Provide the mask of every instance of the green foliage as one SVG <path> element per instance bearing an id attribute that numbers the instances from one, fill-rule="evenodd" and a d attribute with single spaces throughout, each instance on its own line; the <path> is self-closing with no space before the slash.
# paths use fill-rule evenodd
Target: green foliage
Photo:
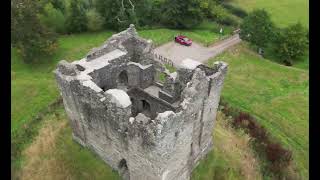
<path id="1" fill-rule="evenodd" d="M 90 9 L 86 14 L 88 22 L 87 23 L 87 27 L 89 31 L 97 31 L 102 29 L 103 27 L 104 20 L 102 16 L 98 13 L 94 10 L 96 9 Z"/>
<path id="2" fill-rule="evenodd" d="M 134 24 L 138 26 L 138 23 L 135 10 L 134 1 L 132 0 L 123 0 L 119 1 L 109 0 L 97 0 L 96 7 L 98 11 L 105 19 L 105 24 L 110 28 L 118 30 L 121 30 L 128 27 L 130 23 L 131 24 Z"/>
<path id="3" fill-rule="evenodd" d="M 50 1 L 54 8 L 60 10 L 61 12 L 65 12 L 66 9 L 65 0 L 50 0 Z"/>
<path id="4" fill-rule="evenodd" d="M 40 8 L 36 2 L 32 0 L 11 0 L 11 36 L 12 44 L 19 49 L 24 61 L 28 63 L 37 60 L 37 57 L 40 57 L 42 55 L 47 55 L 52 53 L 56 47 L 56 38 L 55 34 L 41 24 L 37 14 Z"/>
<path id="5" fill-rule="evenodd" d="M 274 26 L 272 22 L 271 21 L 269 14 L 264 10 L 260 9 L 261 10 L 255 10 L 249 14 L 246 18 L 244 18 L 243 22 L 240 27 L 241 28 L 240 35 L 241 39 L 245 40 L 259 47 L 266 47 L 268 44 L 272 39 L 274 31 Z"/>
<path id="6" fill-rule="evenodd" d="M 166 0 L 163 5 L 164 7 L 162 12 L 163 16 L 163 23 L 171 27 L 176 28 L 190 28 L 200 24 L 204 16 L 203 12 L 201 10 L 200 6 L 200 2 L 197 0 Z"/>
<path id="7" fill-rule="evenodd" d="M 44 14 L 39 14 L 39 16 L 41 23 L 42 23 L 53 30 L 58 33 L 65 33 L 66 31 L 66 29 L 65 24 L 66 20 L 63 14 L 60 9 L 55 9 L 53 5 L 50 3 L 49 3 L 45 5 L 44 10 Z"/>
<path id="8" fill-rule="evenodd" d="M 66 23 L 68 32 L 73 33 L 77 33 L 82 32 L 87 30 L 87 20 L 85 12 L 83 3 L 80 2 L 82 1 L 76 0 L 71 0 L 70 5 L 70 13 L 67 18 Z"/>
<path id="9" fill-rule="evenodd" d="M 308 40 L 306 36 L 306 31 L 303 26 L 299 23 L 298 23 L 283 29 L 279 34 L 276 39 L 274 45 L 274 51 L 278 57 L 284 61 L 289 64 L 292 64 L 292 61 L 304 55 L 308 47 Z"/>
<path id="10" fill-rule="evenodd" d="M 135 10 L 139 26 L 148 26 L 159 23 L 160 19 L 161 9 L 162 2 L 158 0 L 134 0 L 135 8 L 137 10 Z"/>
<path id="11" fill-rule="evenodd" d="M 222 3 L 222 6 L 232 13 L 233 14 L 241 18 L 243 18 L 247 16 L 249 14 L 246 11 L 239 7 L 238 6 L 227 3 Z"/>
<path id="12" fill-rule="evenodd" d="M 228 11 L 222 6 L 218 4 L 212 4 L 210 10 L 210 16 L 217 22 L 224 25 L 233 26 L 238 26 L 238 22 L 234 19 L 234 17 L 230 15 Z"/>

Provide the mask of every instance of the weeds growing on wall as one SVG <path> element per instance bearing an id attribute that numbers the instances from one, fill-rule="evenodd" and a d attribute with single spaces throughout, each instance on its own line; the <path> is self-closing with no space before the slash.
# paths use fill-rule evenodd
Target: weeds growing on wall
<path id="1" fill-rule="evenodd" d="M 293 160 L 292 151 L 285 148 L 280 144 L 271 138 L 270 134 L 267 132 L 265 128 L 258 124 L 256 119 L 248 113 L 232 107 L 226 102 L 222 98 L 220 102 L 220 107 L 221 111 L 227 115 L 232 117 L 232 123 L 233 127 L 238 128 L 244 129 L 246 133 L 250 135 L 253 148 L 258 153 L 260 158 L 266 161 L 263 168 L 265 174 L 270 175 L 275 178 L 280 178 L 278 179 L 286 178 L 288 175 L 286 170 L 292 161 Z"/>

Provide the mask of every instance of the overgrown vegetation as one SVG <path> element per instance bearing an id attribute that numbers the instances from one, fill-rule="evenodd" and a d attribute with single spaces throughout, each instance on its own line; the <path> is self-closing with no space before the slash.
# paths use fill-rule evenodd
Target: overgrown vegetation
<path id="1" fill-rule="evenodd" d="M 308 40 L 306 34 L 307 34 L 305 30 L 302 25 L 299 23 L 287 27 L 280 31 L 278 35 L 273 44 L 274 52 L 275 56 L 279 57 L 286 65 L 292 65 L 294 61 L 303 56 L 306 52 L 308 48 Z"/>
<path id="2" fill-rule="evenodd" d="M 68 124 L 66 115 L 62 105 L 60 105 L 54 113 L 48 113 L 42 118 L 44 118 L 39 125 L 38 135 L 34 139 L 33 141 L 22 153 L 24 161 L 23 163 L 23 167 L 14 173 L 14 179 L 30 179 L 34 180 L 51 179 L 70 179 L 74 180 L 81 179 L 107 179 L 120 180 L 118 173 L 114 171 L 92 152 L 73 141 L 71 128 Z"/>
<path id="3" fill-rule="evenodd" d="M 41 24 L 37 14 L 40 10 L 39 4 L 35 1 L 31 0 L 11 0 L 11 39 L 12 45 L 18 48 L 25 62 L 29 63 L 36 60 L 39 60 L 43 55 L 50 54 L 56 49 L 56 37 L 55 33 L 42 24 Z"/>
<path id="4" fill-rule="evenodd" d="M 236 107 L 243 111 L 247 112 L 254 116 L 258 123 L 262 126 L 279 142 L 287 149 L 290 149 L 293 153 L 293 158 L 292 165 L 294 171 L 299 174 L 299 178 L 304 179 L 308 179 L 309 165 L 309 145 L 308 136 L 309 126 L 308 122 L 309 112 L 309 107 L 308 103 L 309 99 L 309 74 L 307 70 L 283 66 L 260 57 L 253 51 L 249 49 L 247 44 L 243 42 L 220 55 L 208 61 L 210 67 L 214 61 L 223 61 L 229 64 L 228 71 L 224 84 L 222 95 L 225 101 L 229 103 L 231 107 Z"/>
<path id="5" fill-rule="evenodd" d="M 16 170 L 20 169 L 21 164 L 23 159 L 22 158 L 22 153 L 26 146 L 28 146 L 38 134 L 38 130 L 41 123 L 47 114 L 57 114 L 56 110 L 60 107 L 62 106 L 62 98 L 58 98 L 55 102 L 50 104 L 47 108 L 37 114 L 37 116 L 33 117 L 33 119 L 29 121 L 29 123 L 24 125 L 19 131 L 15 131 L 15 132 L 10 135 L 12 135 L 11 144 L 11 158 L 12 166 L 11 164 L 12 171 L 12 175 L 13 177 L 17 176 L 18 171 Z"/>
<path id="6" fill-rule="evenodd" d="M 232 116 L 232 123 L 233 127 L 238 128 L 244 129 L 246 133 L 250 134 L 252 146 L 259 154 L 259 158 L 265 158 L 267 161 L 263 170 L 262 171 L 265 176 L 271 176 L 272 178 L 281 179 L 286 178 L 284 179 L 292 178 L 293 174 L 288 174 L 288 167 L 291 163 L 292 159 L 292 152 L 284 147 L 273 139 L 272 139 L 270 135 L 264 127 L 258 124 L 256 119 L 248 113 L 232 107 L 226 102 L 221 98 L 220 105 L 220 110 L 228 116 Z"/>
<path id="7" fill-rule="evenodd" d="M 80 0 L 71 0 L 70 7 L 70 13 L 67 18 L 66 23 L 66 27 L 69 33 L 76 33 L 83 32 L 87 30 L 87 19 L 83 5 Z"/>
<path id="8" fill-rule="evenodd" d="M 223 180 L 230 180 L 228 179 L 241 180 L 245 179 L 248 180 L 259 180 L 263 179 L 262 175 L 260 171 L 260 165 L 258 159 L 256 155 L 250 146 L 250 137 L 241 130 L 235 130 L 232 126 L 231 121 L 225 114 L 218 110 L 213 132 L 213 136 L 214 142 L 213 149 L 199 164 L 195 169 L 192 174 L 192 180 L 210 180 L 214 179 Z"/>

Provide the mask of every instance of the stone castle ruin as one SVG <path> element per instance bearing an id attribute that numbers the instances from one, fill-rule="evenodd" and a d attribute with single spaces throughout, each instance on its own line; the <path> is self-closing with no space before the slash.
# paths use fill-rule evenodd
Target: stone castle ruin
<path id="1" fill-rule="evenodd" d="M 123 179 L 138 180 L 189 180 L 192 171 L 198 163 L 213 147 L 212 133 L 222 87 L 227 70 L 227 64 L 217 61 L 212 69 L 196 61 L 189 59 L 184 60 L 174 73 L 170 73 L 160 62 L 154 60 L 153 49 L 153 43 L 139 37 L 132 24 L 128 29 L 112 36 L 101 47 L 94 49 L 83 59 L 69 63 L 64 60 L 60 61 L 55 72 L 56 79 L 63 98 L 64 106 L 72 127 L 74 140 L 98 154 L 106 163 L 119 172 Z M 157 79 L 159 73 L 165 73 L 165 81 L 161 84 Z"/>

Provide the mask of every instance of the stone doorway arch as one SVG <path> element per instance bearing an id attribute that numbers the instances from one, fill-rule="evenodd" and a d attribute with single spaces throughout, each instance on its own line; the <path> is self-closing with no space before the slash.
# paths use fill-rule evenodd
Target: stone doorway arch
<path id="1" fill-rule="evenodd" d="M 129 180 L 130 178 L 129 170 L 127 164 L 126 160 L 124 159 L 122 159 L 119 163 L 118 167 L 119 169 L 119 173 L 122 177 L 124 180 Z"/>
<path id="2" fill-rule="evenodd" d="M 118 75 L 117 84 L 119 86 L 127 86 L 128 84 L 128 75 L 126 70 L 124 70 Z"/>

